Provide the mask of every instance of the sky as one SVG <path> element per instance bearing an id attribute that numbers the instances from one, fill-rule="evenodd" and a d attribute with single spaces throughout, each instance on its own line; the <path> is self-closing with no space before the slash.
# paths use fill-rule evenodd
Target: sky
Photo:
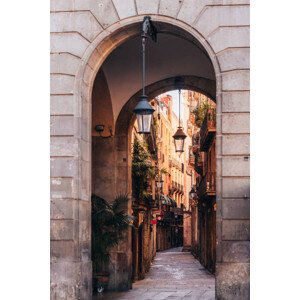
<path id="1" fill-rule="evenodd" d="M 173 110 L 174 112 L 178 117 L 179 113 L 179 95 L 178 90 L 174 90 L 166 93 L 165 94 L 171 95 L 173 100 Z M 184 111 L 184 107 L 182 103 L 183 103 L 183 99 L 182 95 L 183 91 L 182 89 L 181 96 L 181 118 L 182 118 Z"/>

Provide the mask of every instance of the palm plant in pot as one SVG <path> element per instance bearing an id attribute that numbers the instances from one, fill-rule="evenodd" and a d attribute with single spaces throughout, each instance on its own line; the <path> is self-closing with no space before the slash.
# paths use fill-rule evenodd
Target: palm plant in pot
<path id="1" fill-rule="evenodd" d="M 107 287 L 109 279 L 109 269 L 110 255 L 109 253 L 112 248 L 118 244 L 124 232 L 132 222 L 132 217 L 126 213 L 128 200 L 128 196 L 125 194 L 117 196 L 111 204 L 99 196 L 92 194 L 92 246 L 93 276 L 93 287 L 97 292 L 101 292 Z"/>

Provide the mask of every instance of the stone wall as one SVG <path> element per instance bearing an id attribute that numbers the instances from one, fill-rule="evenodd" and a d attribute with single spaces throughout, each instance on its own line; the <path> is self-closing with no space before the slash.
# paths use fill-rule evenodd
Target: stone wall
<path id="1" fill-rule="evenodd" d="M 205 48 L 212 62 L 216 76 L 217 124 L 217 257 L 216 290 L 218 299 L 249 299 L 249 98 L 249 0 L 160 0 L 155 1 L 135 0 L 51 0 L 51 7 L 51 299 L 91 299 L 90 224 L 91 164 L 91 98 L 93 82 L 99 68 L 109 53 L 132 34 L 129 25 L 141 22 L 144 14 L 150 14 L 153 20 L 176 26 L 189 33 Z M 121 149 L 116 156 L 116 161 L 121 187 L 126 187 L 126 149 Z"/>

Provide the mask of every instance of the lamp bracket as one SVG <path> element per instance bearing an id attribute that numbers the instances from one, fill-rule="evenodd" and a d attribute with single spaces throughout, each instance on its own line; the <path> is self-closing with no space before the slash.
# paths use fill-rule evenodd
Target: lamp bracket
<path id="1" fill-rule="evenodd" d="M 150 16 L 145 16 L 143 20 L 143 24 L 142 29 L 143 30 L 142 37 L 146 37 L 147 35 L 155 42 L 157 42 L 157 30 L 155 26 L 153 24 Z"/>
<path id="2" fill-rule="evenodd" d="M 103 138 L 109 138 L 113 137 L 113 133 L 112 128 L 110 125 L 108 128 L 110 133 L 111 134 L 107 136 L 103 136 L 102 134 L 104 130 L 105 126 L 106 125 L 102 125 L 98 124 L 99 125 L 96 125 L 94 129 L 95 129 L 96 132 L 98 132 L 100 137 Z"/>

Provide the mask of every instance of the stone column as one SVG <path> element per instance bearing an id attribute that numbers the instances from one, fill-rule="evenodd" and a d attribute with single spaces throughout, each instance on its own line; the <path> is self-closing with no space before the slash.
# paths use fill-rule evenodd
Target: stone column
<path id="1" fill-rule="evenodd" d="M 240 91 L 247 88 L 248 80 L 246 75 L 244 79 L 247 83 L 242 83 L 240 77 L 244 78 L 244 73 L 238 73 L 227 78 L 228 75 L 224 75 L 224 83 L 226 91 L 222 92 L 222 117 L 219 121 L 219 126 L 222 126 L 222 136 L 217 137 L 222 147 L 217 154 L 219 167 L 219 184 L 218 188 L 222 191 L 221 196 L 221 207 L 218 207 L 217 216 L 217 234 L 219 243 L 217 245 L 217 258 L 216 275 L 217 296 L 221 299 L 249 299 L 249 286 L 250 266 L 249 262 L 250 232 L 249 215 L 250 183 L 249 178 L 250 174 L 249 141 L 249 91 Z"/>
<path id="2" fill-rule="evenodd" d="M 90 247 L 91 239 L 91 212 L 90 201 L 91 187 L 90 156 L 88 150 L 90 146 L 90 133 L 83 128 L 79 134 L 79 113 L 75 108 L 75 97 L 73 93 L 73 77 L 59 74 L 51 76 L 51 147 L 50 151 L 51 157 L 51 232 L 51 299 L 91 299 L 92 271 Z M 90 110 L 90 104 L 85 102 L 86 110 Z"/>

